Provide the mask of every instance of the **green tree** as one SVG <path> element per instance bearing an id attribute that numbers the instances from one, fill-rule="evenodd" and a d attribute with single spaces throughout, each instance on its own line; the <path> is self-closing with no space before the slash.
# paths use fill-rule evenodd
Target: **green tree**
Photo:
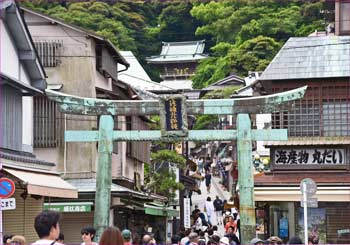
<path id="1" fill-rule="evenodd" d="M 148 176 L 146 178 L 147 181 L 145 185 L 147 190 L 150 190 L 163 196 L 167 197 L 169 201 L 173 200 L 176 190 L 181 190 L 185 187 L 183 184 L 176 181 L 176 173 L 169 169 L 169 164 L 173 164 L 179 168 L 183 168 L 186 162 L 185 158 L 174 151 L 170 150 L 160 150 L 151 154 L 151 162 L 146 165 L 146 172 Z"/>

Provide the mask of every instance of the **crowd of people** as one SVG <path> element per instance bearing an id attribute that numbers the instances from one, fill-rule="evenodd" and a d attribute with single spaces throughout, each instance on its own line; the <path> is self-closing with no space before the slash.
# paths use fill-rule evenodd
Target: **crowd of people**
<path id="1" fill-rule="evenodd" d="M 222 215 L 223 208 L 223 202 L 217 197 L 213 205 L 210 209 L 214 210 L 217 216 L 217 224 L 213 226 L 210 216 L 205 217 L 204 213 L 197 208 L 193 211 L 193 227 L 186 229 L 182 228 L 177 234 L 172 236 L 170 241 L 166 244 L 177 245 L 236 245 L 241 244 L 239 239 L 240 221 L 238 212 L 232 212 L 232 215 Z M 140 234 L 132 234 L 130 230 L 126 229 L 121 231 L 115 227 L 109 227 L 103 231 L 99 241 L 94 242 L 96 231 L 93 227 L 89 226 L 81 229 L 82 245 L 142 245 L 156 245 L 157 242 L 154 237 L 151 233 L 142 234 L 141 242 L 135 239 Z M 44 211 L 35 217 L 34 227 L 39 238 L 33 245 L 64 245 L 64 235 L 60 232 L 60 228 L 59 224 L 60 216 L 59 212 L 49 211 Z M 283 244 L 283 240 L 276 236 L 272 236 L 265 241 L 258 238 L 252 238 L 249 244 L 256 245 L 260 245 L 267 244 L 272 245 Z M 4 235 L 4 244 L 22 245 L 26 244 L 25 237 L 18 235 L 12 235 L 8 236 Z M 304 244 L 299 237 L 295 236 L 289 240 L 287 244 Z M 308 244 L 318 244 L 318 237 L 310 236 Z M 220 234 L 218 227 L 220 224 L 224 225 L 224 234 Z M 218 210 L 220 206 L 222 210 Z M 209 197 L 207 202 L 210 202 Z"/>

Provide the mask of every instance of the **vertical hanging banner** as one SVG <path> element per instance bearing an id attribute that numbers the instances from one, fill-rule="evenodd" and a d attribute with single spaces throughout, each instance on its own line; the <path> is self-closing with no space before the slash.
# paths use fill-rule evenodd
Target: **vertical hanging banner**
<path id="1" fill-rule="evenodd" d="M 187 112 L 186 111 L 186 98 L 181 95 L 168 95 L 160 98 L 160 104 L 161 112 L 160 110 L 161 130 L 161 135 L 164 137 L 184 137 L 188 136 Z"/>

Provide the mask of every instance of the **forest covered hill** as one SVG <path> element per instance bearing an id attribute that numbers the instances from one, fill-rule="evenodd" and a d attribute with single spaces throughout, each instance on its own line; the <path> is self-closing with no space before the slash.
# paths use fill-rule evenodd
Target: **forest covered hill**
<path id="1" fill-rule="evenodd" d="M 131 50 L 140 60 L 148 72 L 154 80 L 159 80 L 158 74 L 154 67 L 147 65 L 145 61 L 146 57 L 159 54 L 162 41 L 185 41 L 206 39 L 206 52 L 210 57 L 201 62 L 193 79 L 195 88 L 201 88 L 219 80 L 231 73 L 236 73 L 245 77 L 248 71 L 262 71 L 269 63 L 288 38 L 294 36 L 306 36 L 316 30 L 323 31 L 329 23 L 334 20 L 334 7 L 332 1 L 318 0 L 224 0 L 219 1 L 197 0 L 170 1 L 150 0 L 146 1 L 134 0 L 105 0 L 101 1 L 93 0 L 88 1 L 64 0 L 26 0 L 20 3 L 26 7 L 36 10 L 97 33 L 109 39 L 121 50 Z"/>

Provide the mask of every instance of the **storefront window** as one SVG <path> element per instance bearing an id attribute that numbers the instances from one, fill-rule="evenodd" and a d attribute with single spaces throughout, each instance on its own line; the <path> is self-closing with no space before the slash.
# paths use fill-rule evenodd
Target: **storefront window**
<path id="1" fill-rule="evenodd" d="M 292 208 L 293 204 L 289 203 L 285 202 L 287 203 L 282 203 L 278 205 L 271 205 L 269 211 L 269 232 L 268 237 L 271 236 L 276 236 L 280 237 L 283 241 L 285 243 L 287 243 L 291 235 L 294 235 L 294 230 L 291 230 L 290 227 L 293 227 L 293 218 L 294 209 Z"/>
<path id="2" fill-rule="evenodd" d="M 319 244 L 324 244 L 327 242 L 326 237 L 327 233 L 326 220 L 326 209 L 324 208 L 309 208 L 307 212 L 308 228 L 308 237 L 313 237 L 316 241 L 318 238 Z M 297 232 L 301 236 L 299 237 L 304 237 L 304 209 L 299 207 L 298 211 Z"/>

